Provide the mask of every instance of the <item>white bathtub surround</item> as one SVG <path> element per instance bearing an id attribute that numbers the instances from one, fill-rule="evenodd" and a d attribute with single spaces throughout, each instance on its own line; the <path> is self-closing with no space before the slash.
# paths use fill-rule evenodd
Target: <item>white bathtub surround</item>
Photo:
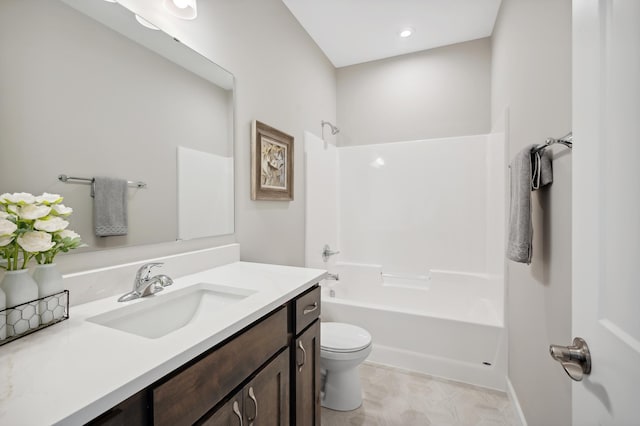
<path id="1" fill-rule="evenodd" d="M 173 285 L 151 298 L 158 299 L 199 283 L 209 283 L 251 291 L 251 295 L 219 310 L 203 312 L 191 323 L 160 338 L 146 338 L 87 321 L 87 319 L 123 306 L 114 296 L 71 307 L 70 319 L 1 347 L 0 348 L 0 424 L 83 424 L 152 383 L 204 351 L 234 334 L 312 285 L 325 273 L 320 270 L 241 262 L 235 262 L 212 268 L 206 265 L 214 259 L 220 262 L 234 247 L 228 247 L 165 258 L 165 271 L 177 277 L 179 273 L 190 268 L 207 270 L 176 278 Z M 118 278 L 117 270 L 126 271 L 126 291 L 130 290 L 130 265 L 122 265 L 99 272 L 91 271 L 85 275 L 93 284 Z M 53 399 L 51 387 L 37 386 L 37 383 L 59 383 Z M 143 304 L 149 300 L 142 298 L 127 303 L 127 305 Z M 72 279 L 82 281 L 81 275 Z"/>
<path id="2" fill-rule="evenodd" d="M 339 250 L 338 234 L 339 230 L 338 217 L 338 149 L 332 144 L 307 131 L 305 135 L 305 160 L 306 176 L 305 180 L 306 188 L 305 208 L 307 225 L 305 229 L 305 265 L 309 267 L 331 269 L 336 261 L 336 256 L 330 257 L 327 262 L 323 262 L 322 253 L 324 245 L 329 245 L 332 250 Z"/>
<path id="3" fill-rule="evenodd" d="M 487 164 L 488 135 L 479 135 L 451 138 L 346 147 L 339 149 L 339 195 L 341 260 L 356 263 L 373 263 L 383 265 L 386 272 L 401 274 L 423 275 L 430 269 L 479 272 L 487 271 L 486 239 L 491 231 L 488 217 L 493 214 L 488 197 L 488 187 L 499 183 L 491 182 Z"/>
<path id="4" fill-rule="evenodd" d="M 316 200 L 323 199 L 323 210 L 338 211 L 338 224 L 330 230 L 320 210 L 308 210 L 306 229 L 308 242 L 322 239 L 337 232 L 340 254 L 335 258 L 336 263 L 323 266 L 331 272 L 340 274 L 340 282 L 323 281 L 323 320 L 351 323 L 367 329 L 373 336 L 374 346 L 370 360 L 500 390 L 505 390 L 506 360 L 506 336 L 504 330 L 504 266 L 505 172 L 503 168 L 505 134 L 495 134 L 341 147 L 337 149 L 337 155 L 327 155 L 317 144 L 307 152 L 307 204 L 312 205 Z M 337 169 L 336 180 L 320 180 L 310 174 Z M 313 254 L 313 243 L 307 246 L 307 258 Z"/>
<path id="5" fill-rule="evenodd" d="M 504 391 L 506 371 L 506 347 L 504 323 L 502 283 L 501 279 L 479 274 L 457 274 L 452 272 L 432 271 L 428 280 L 417 280 L 409 286 L 406 279 L 389 283 L 383 279 L 381 266 L 340 264 L 337 269 L 342 277 L 338 284 L 323 289 L 322 298 L 323 308 L 322 321 L 336 321 L 349 323 L 365 328 L 372 336 L 373 350 L 369 358 L 371 361 L 471 384 Z M 335 297 L 330 297 L 329 289 L 334 291 Z"/>

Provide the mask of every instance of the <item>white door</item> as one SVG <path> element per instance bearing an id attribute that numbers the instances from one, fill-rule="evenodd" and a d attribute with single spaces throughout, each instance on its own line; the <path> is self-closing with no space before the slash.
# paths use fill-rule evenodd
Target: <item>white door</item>
<path id="1" fill-rule="evenodd" d="M 592 355 L 592 373 L 573 385 L 573 425 L 640 425 L 640 0 L 573 0 L 573 119 L 574 123 L 573 176 L 573 333 L 586 340 Z"/>

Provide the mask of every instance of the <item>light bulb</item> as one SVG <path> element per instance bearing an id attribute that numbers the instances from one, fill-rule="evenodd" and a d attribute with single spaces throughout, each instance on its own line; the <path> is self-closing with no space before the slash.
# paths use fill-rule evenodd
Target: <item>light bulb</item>
<path id="1" fill-rule="evenodd" d="M 400 37 L 405 38 L 406 38 L 412 35 L 413 33 L 413 29 L 411 28 L 405 28 L 399 33 Z"/>
<path id="2" fill-rule="evenodd" d="M 164 4 L 165 9 L 178 18 L 190 20 L 197 18 L 197 0 L 164 0 L 163 4 Z"/>
<path id="3" fill-rule="evenodd" d="M 189 2 L 186 0 L 173 0 L 173 2 L 177 8 L 183 9 L 189 6 Z"/>

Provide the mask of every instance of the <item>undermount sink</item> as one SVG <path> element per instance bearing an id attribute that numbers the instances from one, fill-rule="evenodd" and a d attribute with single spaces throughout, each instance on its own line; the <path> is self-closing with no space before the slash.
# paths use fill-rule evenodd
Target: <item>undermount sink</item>
<path id="1" fill-rule="evenodd" d="M 238 302 L 255 293 L 257 291 L 206 283 L 198 283 L 179 290 L 164 294 L 158 294 L 139 299 L 133 304 L 119 308 L 88 318 L 87 321 L 107 327 L 153 339 L 162 337 L 195 321 L 201 316 L 221 309 Z"/>

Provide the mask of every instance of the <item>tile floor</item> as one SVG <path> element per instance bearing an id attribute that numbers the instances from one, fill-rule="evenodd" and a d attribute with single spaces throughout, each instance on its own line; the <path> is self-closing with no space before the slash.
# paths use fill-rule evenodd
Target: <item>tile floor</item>
<path id="1" fill-rule="evenodd" d="M 421 374 L 365 362 L 360 368 L 364 397 L 363 405 L 358 409 L 351 412 L 340 412 L 322 408 L 322 426 L 455 426 L 509 426 L 517 424 L 511 404 L 505 393 L 444 380 Z"/>

